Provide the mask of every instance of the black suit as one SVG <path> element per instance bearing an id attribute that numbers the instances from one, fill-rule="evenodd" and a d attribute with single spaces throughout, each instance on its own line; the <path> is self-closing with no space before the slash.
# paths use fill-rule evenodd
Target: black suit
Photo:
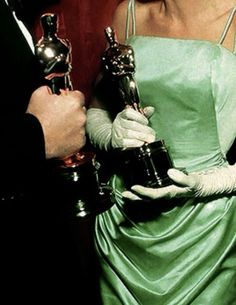
<path id="1" fill-rule="evenodd" d="M 0 86 L 1 90 L 0 107 L 0 141 L 1 145 L 0 154 L 0 239 L 0 302 L 4 304 L 25 303 L 33 304 L 43 300 L 42 304 L 52 300 L 51 304 L 55 304 L 66 297 L 68 305 L 73 303 L 71 298 L 81 293 L 79 278 L 83 280 L 80 274 L 79 262 L 76 262 L 76 252 L 68 226 L 67 220 L 63 218 L 64 212 L 63 204 L 56 195 L 55 190 L 48 179 L 45 168 L 45 161 L 44 140 L 41 126 L 35 117 L 25 113 L 29 99 L 34 89 L 43 83 L 39 73 L 37 61 L 4 0 L 0 0 L 0 59 L 1 79 Z M 87 303 L 81 301 L 81 305 Z M 77 298 L 75 304 L 79 303 Z"/>
<path id="2" fill-rule="evenodd" d="M 1 96 L 0 105 L 0 131 L 1 145 L 0 156 L 1 164 L 0 179 L 4 182 L 1 188 L 1 197 L 6 197 L 19 196 L 22 191 L 21 187 L 34 179 L 33 173 L 37 174 L 34 169 L 36 165 L 39 169 L 44 161 L 44 141 L 41 127 L 35 117 L 25 114 L 28 102 L 33 90 L 37 88 L 42 82 L 39 73 L 37 62 L 28 44 L 13 17 L 9 8 L 5 5 L 5 1 L 1 0 L 0 5 L 0 56 L 1 78 L 0 89 L 1 87 Z"/>

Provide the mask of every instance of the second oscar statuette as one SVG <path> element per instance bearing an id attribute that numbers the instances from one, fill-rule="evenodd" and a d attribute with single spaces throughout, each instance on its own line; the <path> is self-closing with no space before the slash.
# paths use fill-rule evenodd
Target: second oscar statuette
<path id="1" fill-rule="evenodd" d="M 121 171 L 124 176 L 126 187 L 129 188 L 135 184 L 140 184 L 149 187 L 163 187 L 171 184 L 172 182 L 167 174 L 168 169 L 174 166 L 173 165 L 170 156 L 163 140 L 159 140 L 152 143 L 145 143 L 142 147 L 121 149 L 119 150 L 115 149 L 116 155 L 118 154 L 119 163 L 122 169 Z M 140 99 L 137 84 L 134 76 L 135 72 L 135 64 L 134 51 L 130 45 L 121 44 L 117 41 L 114 29 L 108 26 L 105 30 L 105 36 L 109 45 L 103 54 L 102 60 L 104 71 L 107 75 L 115 84 L 121 101 L 124 107 L 129 106 L 143 114 L 143 110 L 140 106 Z"/>

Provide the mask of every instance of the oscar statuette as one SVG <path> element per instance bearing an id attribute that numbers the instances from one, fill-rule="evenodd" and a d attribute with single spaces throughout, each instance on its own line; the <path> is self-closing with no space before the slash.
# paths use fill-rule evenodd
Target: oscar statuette
<path id="1" fill-rule="evenodd" d="M 173 166 L 170 156 L 163 140 L 159 140 L 152 143 L 146 143 L 140 147 L 121 149 L 114 149 L 115 153 L 114 154 L 120 161 L 121 172 L 124 177 L 126 187 L 129 188 L 135 184 L 140 184 L 149 187 L 161 187 L 169 185 L 172 183 L 166 171 Z M 108 43 L 109 44 L 102 56 L 102 62 L 104 70 L 104 74 L 114 82 L 123 108 L 130 107 L 143 114 L 143 110 L 140 106 L 140 99 L 137 84 L 134 76 L 135 72 L 135 64 L 134 51 L 130 45 L 120 44 L 117 40 L 114 28 L 108 27 L 105 30 L 105 36 Z"/>
<path id="2" fill-rule="evenodd" d="M 91 214 L 97 214 L 106 209 L 109 201 L 110 190 L 107 186 L 100 183 L 99 174 L 100 164 L 97 162 L 95 153 L 91 151 L 81 151 L 65 158 L 49 161 L 50 166 L 53 178 L 59 186 L 58 190 L 65 189 L 65 198 L 70 199 L 73 203 L 73 209 L 72 213 L 78 217 L 85 217 Z M 41 16 L 40 20 L 43 34 L 35 46 L 35 53 L 38 59 L 42 73 L 47 85 L 50 87 L 53 94 L 61 94 L 60 89 L 72 90 L 73 88 L 70 76 L 72 65 L 72 49 L 70 41 L 67 39 L 58 38 L 58 19 L 56 14 L 50 13 L 46 13 Z"/>

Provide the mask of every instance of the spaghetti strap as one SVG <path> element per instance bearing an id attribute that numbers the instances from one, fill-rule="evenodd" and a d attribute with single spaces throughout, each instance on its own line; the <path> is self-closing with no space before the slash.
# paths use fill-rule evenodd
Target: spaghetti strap
<path id="1" fill-rule="evenodd" d="M 132 25 L 131 31 L 131 35 L 135 35 L 135 0 L 129 0 L 127 11 L 126 26 L 126 30 L 125 37 L 126 41 L 129 37 L 130 19 L 130 15 L 131 17 L 131 27 Z"/>
<path id="2" fill-rule="evenodd" d="M 232 10 L 228 18 L 223 31 L 219 40 L 219 44 L 222 44 L 223 43 L 226 36 L 231 25 L 236 12 L 236 5 Z M 234 53 L 235 51 L 236 43 L 235 41 L 235 37 L 234 39 Z"/>

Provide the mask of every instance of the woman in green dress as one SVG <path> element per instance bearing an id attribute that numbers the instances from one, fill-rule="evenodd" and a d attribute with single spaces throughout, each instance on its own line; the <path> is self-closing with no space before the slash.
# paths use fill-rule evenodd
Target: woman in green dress
<path id="1" fill-rule="evenodd" d="M 92 143 L 101 149 L 125 148 L 138 146 L 160 139 L 164 139 L 174 164 L 175 169 L 167 171 L 174 184 L 161 188 L 150 188 L 136 185 L 127 191 L 120 175 L 114 175 L 111 180 L 114 204 L 112 208 L 97 217 L 95 240 L 101 268 L 101 292 L 104 305 L 236 305 L 236 198 L 234 194 L 236 190 L 236 166 L 228 164 L 226 156 L 235 139 L 236 131 L 236 63 L 235 51 L 236 17 L 236 2 L 229 0 L 174 0 L 144 1 L 126 0 L 119 5 L 115 13 L 113 25 L 119 41 L 130 45 L 134 48 L 136 67 L 135 76 L 139 90 L 143 114 L 129 108 L 121 111 L 112 119 L 102 99 L 102 94 L 95 97 L 88 112 L 87 131 Z M 185 168 L 184 172 L 175 168 Z M 162 209 L 165 204 L 168 208 Z"/>

